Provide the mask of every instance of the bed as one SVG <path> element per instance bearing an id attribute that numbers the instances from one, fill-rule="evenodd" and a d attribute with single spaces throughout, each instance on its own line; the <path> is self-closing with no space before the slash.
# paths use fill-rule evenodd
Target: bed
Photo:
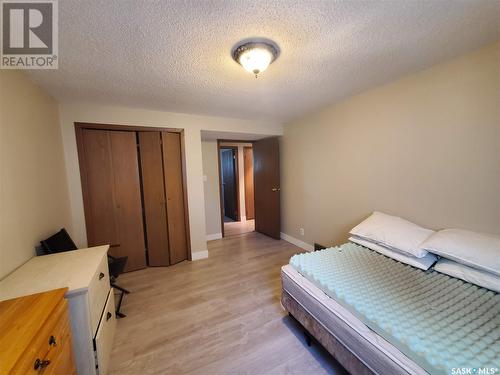
<path id="1" fill-rule="evenodd" d="M 281 271 L 282 285 L 282 306 L 352 374 L 450 374 L 462 368 L 475 370 L 494 369 L 500 367 L 500 294 L 431 270 L 423 271 L 399 262 L 364 247 L 349 243 L 341 246 L 314 252 L 295 255 Z"/>

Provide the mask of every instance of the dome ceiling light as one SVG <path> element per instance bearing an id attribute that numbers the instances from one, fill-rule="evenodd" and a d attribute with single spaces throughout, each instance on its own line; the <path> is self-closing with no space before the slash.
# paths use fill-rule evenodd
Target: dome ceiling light
<path id="1" fill-rule="evenodd" d="M 233 59 L 243 67 L 247 71 L 255 75 L 256 78 L 261 73 L 278 57 L 280 50 L 275 42 L 265 39 L 252 39 L 250 40 L 240 41 L 235 47 L 232 52 Z"/>

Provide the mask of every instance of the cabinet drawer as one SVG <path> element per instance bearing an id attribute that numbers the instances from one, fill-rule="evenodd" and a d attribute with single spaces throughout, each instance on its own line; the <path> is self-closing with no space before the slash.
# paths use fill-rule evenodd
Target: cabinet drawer
<path id="1" fill-rule="evenodd" d="M 101 261 L 98 268 L 89 285 L 88 292 L 90 314 L 92 331 L 92 336 L 95 335 L 98 327 L 102 312 L 104 308 L 110 287 L 108 264 L 107 256 L 105 255 Z"/>
<path id="2" fill-rule="evenodd" d="M 71 375 L 76 374 L 71 343 L 71 332 L 69 322 L 65 329 L 63 335 L 56 347 L 47 354 L 46 359 L 50 360 L 51 364 L 49 365 L 43 373 L 43 375 Z"/>
<path id="3" fill-rule="evenodd" d="M 75 370 L 73 358 L 71 338 L 71 333 L 69 320 L 65 319 L 64 325 L 60 336 L 56 339 L 55 344 L 51 346 L 51 347 L 44 360 L 49 360 L 50 364 L 42 371 L 38 372 L 44 375 L 67 375 L 74 374 Z"/>
<path id="4" fill-rule="evenodd" d="M 47 374 L 59 365 L 54 360 L 63 349 L 67 348 L 71 355 L 71 339 L 70 326 L 67 308 L 67 302 L 64 298 L 57 306 L 47 320 L 45 324 L 22 355 L 15 368 L 14 374 Z M 36 370 L 35 365 L 37 361 L 51 361 L 46 365 L 40 366 Z"/>
<path id="5" fill-rule="evenodd" d="M 110 289 L 105 308 L 103 312 L 97 333 L 95 337 L 95 346 L 97 354 L 97 358 L 99 373 L 99 375 L 105 375 L 108 370 L 109 361 L 116 328 L 115 306 L 114 299 L 114 290 Z"/>

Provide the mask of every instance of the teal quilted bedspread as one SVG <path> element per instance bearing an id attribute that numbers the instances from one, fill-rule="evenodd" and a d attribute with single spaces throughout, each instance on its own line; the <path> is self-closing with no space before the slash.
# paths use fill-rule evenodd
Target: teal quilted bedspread
<path id="1" fill-rule="evenodd" d="M 399 262 L 359 245 L 348 243 L 338 247 L 293 256 L 289 262 L 294 268 L 332 298 L 336 300 L 362 320 L 367 326 L 379 334 L 431 374 L 457 374 L 470 369 L 472 374 L 500 373 L 500 294 L 431 270 L 424 271 Z"/>

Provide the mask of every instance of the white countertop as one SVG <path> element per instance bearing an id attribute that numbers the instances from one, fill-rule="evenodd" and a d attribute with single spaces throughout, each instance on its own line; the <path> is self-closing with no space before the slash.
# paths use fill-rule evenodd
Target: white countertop
<path id="1" fill-rule="evenodd" d="M 24 264 L 0 281 L 0 301 L 42 292 L 58 288 L 69 287 L 68 294 L 77 293 L 87 288 L 98 266 L 102 259 L 107 253 L 110 245 L 104 245 L 95 247 L 82 249 L 43 256 L 37 256 L 32 258 Z"/>

